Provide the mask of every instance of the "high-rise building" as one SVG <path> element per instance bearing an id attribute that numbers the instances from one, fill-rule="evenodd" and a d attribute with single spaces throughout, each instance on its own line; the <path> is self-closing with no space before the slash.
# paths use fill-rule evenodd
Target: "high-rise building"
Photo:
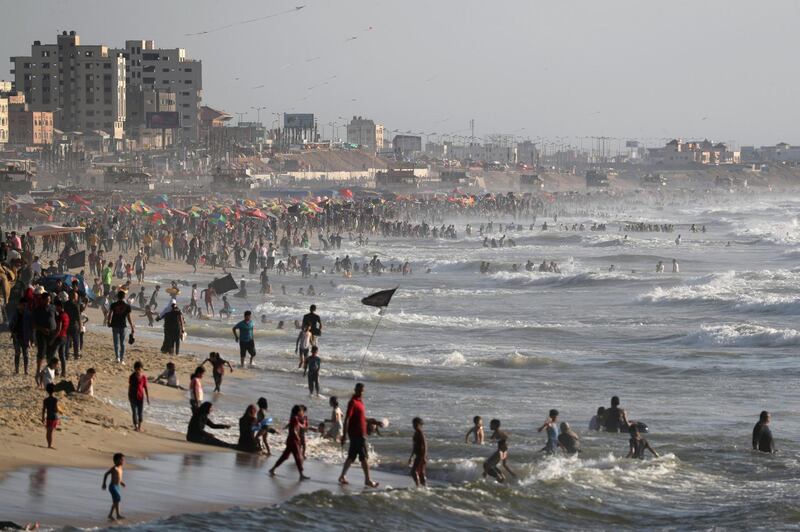
<path id="1" fill-rule="evenodd" d="M 30 111 L 52 113 L 56 128 L 66 131 L 81 130 L 103 130 L 116 140 L 121 140 L 124 133 L 125 109 L 125 59 L 119 54 L 105 46 L 97 45 L 80 45 L 80 38 L 75 31 L 65 32 L 57 36 L 57 44 L 43 44 L 39 41 L 34 41 L 30 56 L 11 57 L 11 61 L 14 65 L 15 87 L 24 94 Z"/>
<path id="2" fill-rule="evenodd" d="M 127 60 L 125 78 L 128 85 L 132 87 L 137 86 L 158 90 L 166 90 L 174 92 L 180 123 L 178 140 L 185 142 L 197 142 L 199 137 L 199 116 L 202 97 L 202 61 L 187 58 L 185 49 L 181 48 L 168 49 L 156 48 L 153 40 L 127 40 L 124 49 L 119 50 Z"/>
<path id="3" fill-rule="evenodd" d="M 374 152 L 384 149 L 384 126 L 377 124 L 372 120 L 355 115 L 347 127 L 347 142 L 350 144 L 356 144 L 366 150 Z"/>

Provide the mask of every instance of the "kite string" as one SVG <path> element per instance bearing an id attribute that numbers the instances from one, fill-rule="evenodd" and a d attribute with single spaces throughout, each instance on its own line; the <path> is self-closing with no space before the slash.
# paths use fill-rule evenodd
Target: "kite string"
<path id="1" fill-rule="evenodd" d="M 359 372 L 362 370 L 369 348 L 377 330 L 377 329 L 381 322 L 383 315 L 384 314 L 380 314 L 380 316 L 367 345 L 364 350 L 364 354 L 362 358 L 361 362 L 359 366 Z M 354 373 L 354 380 L 356 377 Z"/>

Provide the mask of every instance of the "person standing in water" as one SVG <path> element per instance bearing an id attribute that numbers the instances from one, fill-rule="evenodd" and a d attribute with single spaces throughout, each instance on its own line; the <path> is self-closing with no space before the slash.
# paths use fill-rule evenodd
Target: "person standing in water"
<path id="1" fill-rule="evenodd" d="M 319 377 L 321 361 L 318 355 L 318 346 L 315 345 L 311 347 L 311 356 L 307 359 L 307 363 L 309 395 L 316 393 L 316 396 L 319 397 L 319 392 L 320 386 L 319 381 Z"/>
<path id="2" fill-rule="evenodd" d="M 308 325 L 312 335 L 312 345 L 317 345 L 318 338 L 322 333 L 322 325 L 321 318 L 316 313 L 316 305 L 311 304 L 309 313 L 308 313 L 303 316 L 301 327 L 303 329 Z"/>
<path id="3" fill-rule="evenodd" d="M 630 424 L 625 410 L 619 407 L 620 401 L 619 396 L 613 396 L 611 399 L 611 407 L 605 410 L 604 426 L 606 432 L 619 432 L 622 430 L 627 430 Z"/>
<path id="4" fill-rule="evenodd" d="M 365 407 L 363 401 L 364 383 L 357 383 L 353 395 L 348 404 L 344 425 L 344 432 L 341 439 L 341 445 L 344 446 L 349 436 L 350 444 L 347 458 L 338 481 L 343 485 L 349 484 L 346 478 L 347 472 L 356 459 L 360 460 L 365 479 L 365 485 L 372 488 L 378 487 L 379 483 L 372 481 L 369 468 L 367 442 L 367 420 Z"/>
<path id="5" fill-rule="evenodd" d="M 759 420 L 754 427 L 752 437 L 752 446 L 753 450 L 768 453 L 774 453 L 778 451 L 775 448 L 773 437 L 769 426 L 771 419 L 771 414 L 767 411 L 762 411 L 759 416 Z"/>
<path id="6" fill-rule="evenodd" d="M 109 469 L 105 474 L 103 478 L 101 489 L 106 491 L 107 480 L 110 475 L 112 481 L 108 485 L 108 490 L 112 498 L 112 505 L 108 517 L 109 520 L 120 520 L 125 518 L 120 513 L 119 506 L 121 499 L 120 487 L 126 487 L 123 477 L 124 454 L 120 453 L 116 453 L 113 457 L 114 466 Z M 116 512 L 116 517 L 113 516 L 114 512 Z"/>
<path id="7" fill-rule="evenodd" d="M 427 443 L 422 429 L 424 424 L 423 420 L 416 416 L 412 421 L 412 425 L 414 429 L 414 433 L 412 443 L 412 452 L 408 462 L 411 469 L 411 475 L 414 480 L 417 487 L 421 486 L 425 487 L 427 481 L 426 476 L 427 452 Z"/>
<path id="8" fill-rule="evenodd" d="M 542 451 L 549 455 L 555 454 L 558 450 L 559 446 L 559 434 L 557 420 L 559 413 L 556 409 L 551 409 L 545 422 L 538 428 L 537 432 L 541 432 L 542 430 L 546 430 L 547 437 L 547 441 Z"/>
<path id="9" fill-rule="evenodd" d="M 649 450 L 657 459 L 660 455 L 652 448 L 647 440 L 642 437 L 637 426 L 633 425 L 630 430 L 631 437 L 629 441 L 629 452 L 626 458 L 630 458 L 644 460 L 645 450 Z"/>
<path id="10" fill-rule="evenodd" d="M 252 320 L 252 312 L 248 310 L 244 314 L 244 319 L 236 324 L 232 329 L 235 340 L 239 343 L 240 350 L 241 368 L 245 366 L 245 357 L 249 352 L 250 358 L 250 366 L 252 367 L 256 352 L 254 340 L 254 326 Z"/>

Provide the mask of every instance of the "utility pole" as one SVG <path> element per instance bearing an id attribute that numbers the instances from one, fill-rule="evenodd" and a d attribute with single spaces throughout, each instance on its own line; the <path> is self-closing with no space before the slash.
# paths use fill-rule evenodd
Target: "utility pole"
<path id="1" fill-rule="evenodd" d="M 471 144 L 474 144 L 475 134 L 475 120 L 473 119 L 470 120 L 471 138 Z"/>

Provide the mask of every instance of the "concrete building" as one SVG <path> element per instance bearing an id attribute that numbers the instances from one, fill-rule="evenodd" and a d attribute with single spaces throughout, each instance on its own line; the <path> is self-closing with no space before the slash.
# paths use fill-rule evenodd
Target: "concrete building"
<path id="1" fill-rule="evenodd" d="M 45 111 L 32 111 L 28 103 L 16 103 L 8 105 L 9 144 L 23 146 L 43 146 L 53 144 L 53 114 Z"/>
<path id="2" fill-rule="evenodd" d="M 4 96 L 2 92 L 0 92 L 0 150 L 9 142 L 9 109 L 8 98 Z"/>
<path id="3" fill-rule="evenodd" d="M 0 80 L 0 93 L 7 93 L 12 91 L 13 87 L 12 81 Z"/>
<path id="4" fill-rule="evenodd" d="M 772 146 L 761 146 L 759 149 L 752 146 L 743 146 L 741 149 L 741 157 L 743 162 L 752 163 L 758 162 L 767 163 L 800 163 L 800 146 L 793 146 L 787 143 L 782 142 Z"/>
<path id="5" fill-rule="evenodd" d="M 73 31 L 58 34 L 56 44 L 43 44 L 39 41 L 34 41 L 30 56 L 11 57 L 14 64 L 15 86 L 24 96 L 31 112 L 51 112 L 55 121 L 55 127 L 63 131 L 84 130 L 103 130 L 116 140 L 122 139 L 124 132 L 125 110 L 125 59 L 103 45 L 81 45 L 79 36 Z"/>
<path id="6" fill-rule="evenodd" d="M 176 96 L 172 90 L 158 90 L 141 86 L 127 86 L 126 93 L 127 114 L 126 123 L 126 136 L 132 143 L 131 147 L 138 150 L 163 149 L 173 145 L 174 141 L 174 133 L 178 126 Z"/>
<path id="7" fill-rule="evenodd" d="M 713 143 L 708 140 L 683 142 L 677 139 L 673 139 L 661 148 L 648 149 L 648 163 L 665 166 L 707 165 L 738 164 L 740 160 L 740 152 L 731 150 L 723 143 Z"/>
<path id="8" fill-rule="evenodd" d="M 347 142 L 350 144 L 356 144 L 367 151 L 376 152 L 382 150 L 384 146 L 384 126 L 376 123 L 372 120 L 354 116 L 347 128 Z"/>
<path id="9" fill-rule="evenodd" d="M 421 152 L 422 152 L 422 139 L 420 136 L 406 135 L 396 135 L 393 139 L 392 144 L 393 150 L 396 155 L 405 156 L 412 156 Z"/>
<path id="10" fill-rule="evenodd" d="M 132 87 L 139 86 L 151 89 L 173 91 L 176 96 L 176 104 L 180 119 L 179 142 L 197 143 L 200 136 L 200 112 L 202 96 L 202 61 L 187 58 L 185 48 L 156 48 L 153 40 L 127 40 L 124 49 L 119 50 L 127 62 L 125 76 L 127 84 Z"/>
<path id="11" fill-rule="evenodd" d="M 232 118 L 230 114 L 212 108 L 207 106 L 201 106 L 200 115 L 200 137 L 201 143 L 205 144 L 209 142 L 215 128 L 220 128 L 225 126 Z"/>

